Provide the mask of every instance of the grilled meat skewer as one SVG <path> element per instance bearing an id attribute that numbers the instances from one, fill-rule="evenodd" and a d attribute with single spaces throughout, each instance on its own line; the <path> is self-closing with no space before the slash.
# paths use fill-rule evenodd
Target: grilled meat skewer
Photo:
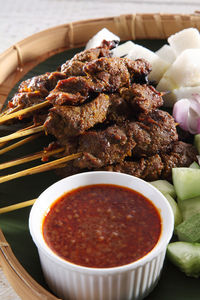
<path id="1" fill-rule="evenodd" d="M 103 130 L 90 130 L 79 136 L 78 146 L 77 151 L 84 153 L 81 158 L 74 162 L 74 165 L 80 168 L 86 168 L 90 169 L 104 166 L 104 165 L 116 163 L 122 161 L 127 156 L 139 157 L 144 156 L 150 156 L 162 152 L 167 152 L 172 147 L 172 143 L 178 140 L 178 136 L 176 130 L 176 125 L 173 118 L 166 112 L 160 110 L 156 110 L 148 115 L 145 115 L 143 121 L 130 122 L 126 121 L 122 126 L 116 125 L 110 126 Z"/>

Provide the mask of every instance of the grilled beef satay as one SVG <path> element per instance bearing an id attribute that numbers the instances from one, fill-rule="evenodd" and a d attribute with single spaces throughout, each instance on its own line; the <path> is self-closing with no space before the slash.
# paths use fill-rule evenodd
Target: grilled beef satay
<path id="1" fill-rule="evenodd" d="M 119 57 L 112 58 L 102 57 L 102 58 L 94 60 L 85 63 L 83 69 L 88 76 L 80 76 L 72 77 L 59 81 L 56 87 L 51 92 L 47 98 L 52 104 L 67 105 L 75 105 L 80 104 L 87 100 L 89 97 L 95 93 L 113 93 L 119 90 L 119 88 L 125 87 L 129 87 L 131 82 L 135 80 L 139 76 L 147 76 L 150 71 L 150 65 L 144 60 L 138 60 L 127 63 L 128 59 L 124 58 L 117 58 Z"/>
<path id="2" fill-rule="evenodd" d="M 47 119 L 44 123 L 44 127 L 46 132 L 55 136 L 62 144 L 71 136 L 76 136 L 82 134 L 87 130 L 99 123 L 105 122 L 106 123 L 114 122 L 120 124 L 124 122 L 128 119 L 133 118 L 133 114 L 128 103 L 117 93 L 108 95 L 101 93 L 96 98 L 89 102 L 83 104 L 79 106 L 54 105 L 52 109 L 50 109 Z"/>
<path id="3" fill-rule="evenodd" d="M 121 161 L 120 163 L 106 166 L 100 169 L 103 170 L 117 172 L 125 173 L 131 175 L 132 175 L 145 180 L 150 181 L 156 180 L 160 178 L 164 167 L 164 164 L 159 154 L 158 154 L 145 158 L 143 157 L 137 160 L 133 161 Z"/>
<path id="4" fill-rule="evenodd" d="M 135 142 L 132 137 L 131 133 L 126 123 L 125 126 L 120 126 L 114 125 L 107 128 L 103 130 L 91 130 L 79 136 L 78 145 L 77 151 L 83 152 L 83 156 L 75 161 L 74 162 L 74 166 L 82 169 L 87 168 L 89 169 L 101 167 L 108 164 L 112 164 L 118 162 L 122 160 L 127 156 L 131 155 L 131 151 L 135 146 Z"/>
<path id="5" fill-rule="evenodd" d="M 125 99 L 130 105 L 130 106 L 134 112 L 139 114 L 142 113 L 148 114 L 150 112 L 163 105 L 163 102 L 162 93 L 158 92 L 153 86 L 145 84 L 141 84 L 133 83 L 130 87 L 126 88 L 127 87 L 123 88 L 120 89 L 120 93 L 121 97 Z"/>
<path id="6" fill-rule="evenodd" d="M 104 56 L 109 57 L 111 56 L 111 49 L 115 46 L 115 42 L 109 42 L 103 41 L 100 47 L 95 48 L 91 49 L 85 50 L 77 54 L 70 60 L 69 60 L 60 67 L 60 71 L 50 72 L 41 75 L 35 76 L 22 82 L 19 86 L 17 93 L 14 96 L 8 103 L 8 109 L 13 109 L 19 106 L 20 109 L 31 106 L 40 102 L 44 101 L 49 92 L 54 89 L 56 85 L 59 80 L 67 78 L 70 76 L 86 75 L 85 74 L 82 69 L 85 63 L 88 61 L 99 58 Z M 36 97 L 32 97 L 32 93 L 36 93 L 37 95 Z"/>
<path id="7" fill-rule="evenodd" d="M 193 145 L 179 141 L 173 143 L 171 152 L 167 153 L 162 153 L 147 157 L 143 157 L 136 160 L 132 157 L 127 160 L 123 160 L 116 164 L 108 165 L 98 168 L 95 167 L 91 170 L 102 171 L 102 170 L 107 171 L 120 172 L 135 176 L 144 180 L 151 181 L 160 179 L 164 179 L 170 181 L 172 180 L 172 167 L 188 167 L 192 162 L 197 161 L 197 150 Z M 57 170 L 58 174 L 63 177 L 82 172 L 88 171 L 87 167 L 86 169 L 81 169 L 77 166 L 75 167 L 72 160 L 63 168 Z"/>
<path id="8" fill-rule="evenodd" d="M 44 124 L 45 131 L 50 134 L 54 135 L 61 144 L 65 144 L 66 141 L 68 141 L 68 137 L 72 136 L 76 136 L 82 134 L 87 130 L 95 125 L 95 124 L 104 122 L 107 116 L 108 108 L 110 104 L 110 99 L 108 95 L 103 94 L 99 94 L 94 100 L 88 103 L 84 104 L 80 106 L 65 106 L 55 105 L 50 111 L 46 120 Z"/>
<path id="9" fill-rule="evenodd" d="M 173 143 L 172 149 L 170 153 L 162 153 L 151 156 L 146 158 L 142 158 L 136 161 L 123 161 L 118 164 L 106 166 L 100 170 L 105 170 L 110 171 L 126 173 L 143 179 L 149 181 L 157 180 L 162 178 L 163 179 L 171 181 L 172 179 L 172 168 L 179 167 L 188 167 L 192 162 L 197 161 L 197 154 L 198 154 L 196 149 L 193 145 L 189 144 L 179 141 Z"/>
<path id="10" fill-rule="evenodd" d="M 102 57 L 102 58 L 89 62 L 85 64 L 84 69 L 85 73 L 90 77 L 103 92 L 114 92 L 122 87 L 126 87 L 130 86 L 131 82 L 137 82 L 138 78 L 145 78 L 149 74 L 151 70 L 151 66 L 146 60 L 142 59 L 134 60 L 130 60 L 126 58 L 121 58 L 117 57 L 109 58 Z"/>
<path id="11" fill-rule="evenodd" d="M 172 150 L 170 153 L 161 153 L 161 157 L 164 165 L 164 167 L 162 171 L 162 177 L 169 180 L 171 179 L 171 176 L 172 168 L 179 167 L 189 167 L 195 160 L 197 163 L 197 158 L 198 152 L 196 148 L 192 145 L 181 141 L 176 141 L 178 142 L 173 143 Z"/>
<path id="12" fill-rule="evenodd" d="M 84 68 L 85 63 L 103 57 L 110 57 L 112 56 L 112 52 L 110 50 L 117 46 L 115 41 L 106 41 L 104 40 L 99 47 L 94 48 L 85 50 L 78 53 L 70 60 L 66 61 L 61 67 L 61 72 L 66 73 L 67 77 L 80 76 L 85 76 L 86 74 L 83 68 Z"/>
<path id="13" fill-rule="evenodd" d="M 56 86 L 54 90 L 52 90 L 46 99 L 54 105 L 79 105 L 86 101 L 87 100 L 96 93 L 96 96 L 99 92 L 103 92 L 103 89 L 100 90 L 96 85 L 90 78 L 82 76 L 78 76 L 76 77 L 70 77 L 66 79 L 62 80 L 59 81 Z"/>
<path id="14" fill-rule="evenodd" d="M 8 107 L 12 109 L 17 107 L 20 106 L 20 109 L 23 108 L 29 107 L 36 104 L 43 102 L 45 98 L 49 93 L 56 85 L 59 80 L 64 78 L 66 77 L 64 73 L 58 72 L 53 72 L 51 73 L 46 73 L 42 75 L 36 76 L 30 79 L 28 79 L 22 82 L 19 86 L 18 91 L 8 103 Z"/>
<path id="15" fill-rule="evenodd" d="M 147 156 L 151 156 L 157 153 L 166 152 L 171 149 L 172 143 L 178 140 L 178 136 L 176 128 L 176 124 L 173 117 L 167 112 L 158 109 L 153 111 L 146 115 L 147 114 L 140 115 L 139 121 L 130 123 L 131 128 L 132 132 L 136 145 L 133 151 L 133 156 L 136 157 Z"/>
<path id="16" fill-rule="evenodd" d="M 119 124 L 128 120 L 139 119 L 138 111 L 147 113 L 152 111 L 152 109 L 160 106 L 162 102 L 162 97 L 152 88 L 145 84 L 140 86 L 140 100 L 136 101 L 134 107 L 127 97 L 122 94 L 122 96 L 118 93 L 108 94 L 110 95 L 101 94 L 91 101 L 78 106 L 61 105 L 60 101 L 63 101 L 64 96 L 62 95 L 61 100 L 59 97 L 53 107 L 50 111 L 47 119 L 44 125 L 46 131 L 64 142 L 68 136 L 77 135 L 81 134 L 96 124 L 101 123 L 106 120 L 108 122 L 114 122 Z M 74 93 L 70 95 L 81 98 L 83 94 L 88 94 L 89 89 L 87 84 L 87 80 L 80 83 L 78 83 L 80 77 L 72 77 L 66 80 L 68 82 L 65 86 L 67 86 L 68 90 Z M 134 98 L 134 91 L 136 94 L 137 99 L 139 94 L 134 89 L 130 89 L 129 94 L 130 97 Z M 86 90 L 81 93 L 77 92 L 80 88 Z M 58 84 L 59 86 L 62 82 L 61 80 Z M 67 93 L 67 97 L 69 97 L 69 93 Z"/>
<path id="17" fill-rule="evenodd" d="M 178 136 L 176 130 L 176 125 L 173 118 L 166 112 L 160 110 L 156 110 L 148 115 L 144 115 L 143 121 L 127 121 L 120 125 L 116 125 L 110 126 L 103 130 L 90 130 L 79 137 L 79 144 L 77 152 L 83 152 L 84 156 L 73 163 L 80 168 L 86 168 L 101 167 L 105 165 L 120 162 L 127 156 L 131 155 L 135 158 L 151 156 L 161 152 L 166 152 L 171 149 L 172 143 L 178 140 Z M 116 151 L 118 155 L 115 155 Z"/>
<path id="18" fill-rule="evenodd" d="M 36 91 L 41 93 L 40 94 L 44 97 L 46 97 L 53 88 L 54 90 L 54 88 L 59 80 L 66 78 L 66 76 L 64 73 L 60 72 L 48 72 L 42 75 L 35 76 L 30 79 L 23 81 L 19 86 L 18 91 L 19 93 L 28 92 L 32 92 Z"/>

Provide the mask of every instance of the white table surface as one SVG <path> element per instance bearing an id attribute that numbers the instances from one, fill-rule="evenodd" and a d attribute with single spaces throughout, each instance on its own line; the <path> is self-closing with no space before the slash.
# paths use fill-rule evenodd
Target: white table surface
<path id="1" fill-rule="evenodd" d="M 99 0 L 51 0 L 0 0 L 0 53 L 4 51 L 15 43 L 32 34 L 48 28 L 54 26 L 70 22 L 87 19 L 121 15 L 119 14 L 140 13 L 192 13 L 200 9 L 200 0 L 153 0 Z M 0 300 L 20 300 L 8 282 L 0 267 Z"/>

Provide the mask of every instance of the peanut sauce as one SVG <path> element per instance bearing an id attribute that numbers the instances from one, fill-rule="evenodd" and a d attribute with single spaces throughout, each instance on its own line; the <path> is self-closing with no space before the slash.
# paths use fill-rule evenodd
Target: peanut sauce
<path id="1" fill-rule="evenodd" d="M 43 222 L 43 235 L 45 240 L 48 245 L 56 254 L 69 262 L 86 267 L 99 268 L 107 268 L 120 266 L 131 263 L 141 258 L 151 251 L 157 243 L 159 239 L 161 231 L 161 219 L 157 210 L 151 202 L 141 194 L 128 188 L 115 185 L 105 184 L 96 184 L 75 189 L 63 195 L 52 205 Z"/>

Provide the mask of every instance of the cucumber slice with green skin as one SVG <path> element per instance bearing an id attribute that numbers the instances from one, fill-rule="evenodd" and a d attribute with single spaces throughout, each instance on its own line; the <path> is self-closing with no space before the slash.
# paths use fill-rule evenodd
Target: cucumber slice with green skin
<path id="1" fill-rule="evenodd" d="M 189 168 L 200 169 L 200 167 L 198 163 L 197 162 L 193 162 L 189 167 Z"/>
<path id="2" fill-rule="evenodd" d="M 197 213 L 188 219 L 184 221 L 176 227 L 176 233 L 180 241 L 182 241 L 194 243 L 200 242 L 200 213 Z"/>
<path id="3" fill-rule="evenodd" d="M 200 169 L 190 168 L 181 167 L 179 168 L 173 168 L 172 171 L 172 178 L 174 186 L 178 199 L 182 201 L 183 200 L 200 196 Z"/>
<path id="4" fill-rule="evenodd" d="M 200 213 L 200 195 L 199 197 L 191 198 L 192 199 L 187 199 L 183 201 L 179 201 L 179 207 L 181 211 L 182 216 L 184 221 L 188 219 L 197 213 Z"/>
<path id="5" fill-rule="evenodd" d="M 198 278 L 200 275 L 200 244 L 198 243 L 192 243 L 182 242 L 178 241 L 180 242 L 169 243 L 167 250 L 167 256 L 169 260 L 188 276 Z"/>
<path id="6" fill-rule="evenodd" d="M 194 145 L 196 148 L 199 154 L 200 154 L 200 134 L 196 134 L 194 137 Z"/>
<path id="7" fill-rule="evenodd" d="M 148 182 L 158 189 L 161 193 L 166 194 L 168 194 L 175 199 L 176 198 L 176 194 L 174 186 L 169 182 L 166 180 L 155 180 L 157 181 Z"/>
<path id="8" fill-rule="evenodd" d="M 175 198 L 172 198 L 170 194 L 164 193 L 162 194 L 165 196 L 169 203 L 173 211 L 174 217 L 174 227 L 175 229 L 177 225 L 178 225 L 183 221 L 181 211 L 177 203 L 174 199 Z"/>

